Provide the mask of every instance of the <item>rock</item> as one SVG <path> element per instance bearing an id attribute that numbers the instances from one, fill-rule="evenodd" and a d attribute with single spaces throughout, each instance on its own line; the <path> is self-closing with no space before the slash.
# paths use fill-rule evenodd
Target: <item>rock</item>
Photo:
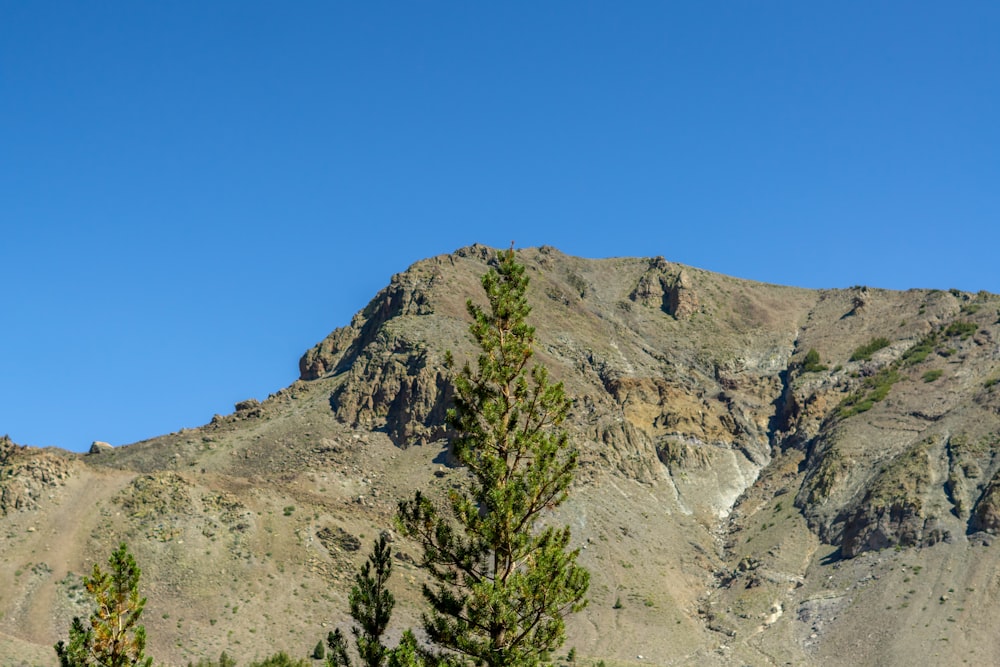
<path id="1" fill-rule="evenodd" d="M 993 534 L 997 533 L 1000 528 L 1000 471 L 998 471 L 990 481 L 976 505 L 970 518 L 970 530 L 975 531 L 983 531 Z"/>
<path id="2" fill-rule="evenodd" d="M 261 404 L 256 398 L 251 398 L 246 400 L 236 403 L 234 407 L 237 412 L 244 412 L 252 410 L 259 408 Z"/>
<path id="3" fill-rule="evenodd" d="M 0 516 L 6 515 L 14 511 L 28 511 L 38 508 L 40 498 L 53 496 L 46 492 L 64 484 L 64 480 L 70 477 L 71 462 L 63 457 L 39 450 L 14 445 L 5 452 L 0 452 Z M 4 440 L 0 439 L 0 450 L 3 448 Z"/>
<path id="4" fill-rule="evenodd" d="M 260 417 L 263 413 L 263 408 L 261 402 L 254 398 L 251 398 L 235 404 L 236 417 L 240 419 L 246 419 Z"/>
<path id="5" fill-rule="evenodd" d="M 114 447 L 109 443 L 102 441 L 93 441 L 91 446 L 88 452 L 90 454 L 96 454 L 113 451 Z"/>
<path id="6" fill-rule="evenodd" d="M 680 321 L 688 319 L 698 310 L 700 304 L 696 293 L 693 288 L 693 283 L 687 273 L 682 270 L 676 280 L 667 293 L 668 298 L 666 311 Z"/>
<path id="7" fill-rule="evenodd" d="M 661 257 L 650 259 L 649 268 L 639 279 L 635 287 L 629 295 L 631 301 L 649 307 L 658 307 L 664 312 L 679 320 L 686 320 L 699 309 L 700 304 L 689 274 L 682 269 L 678 271 Z"/>

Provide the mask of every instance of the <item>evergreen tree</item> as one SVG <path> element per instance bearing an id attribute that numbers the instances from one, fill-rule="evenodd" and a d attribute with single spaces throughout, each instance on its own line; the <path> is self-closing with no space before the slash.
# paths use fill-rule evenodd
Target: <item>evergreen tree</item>
<path id="1" fill-rule="evenodd" d="M 530 310 L 526 297 L 528 278 L 511 249 L 503 253 L 481 281 L 489 303 L 489 312 L 468 301 L 467 308 L 473 320 L 470 331 L 481 349 L 475 371 L 467 362 L 454 378 L 454 407 L 448 414 L 453 453 L 472 475 L 468 489 L 450 491 L 446 511 L 441 511 L 419 491 L 412 500 L 400 503 L 398 521 L 405 533 L 423 545 L 422 563 L 435 581 L 423 591 L 431 609 L 424 617 L 424 627 L 430 641 L 446 650 L 439 659 L 497 666 L 534 665 L 565 641 L 564 616 L 584 608 L 590 573 L 576 564 L 578 550 L 568 550 L 570 528 L 538 526 L 543 514 L 565 501 L 578 460 L 561 425 L 571 405 L 560 383 L 552 384 L 543 365 L 528 366 L 533 354 L 534 329 L 525 322 Z"/>
<path id="2" fill-rule="evenodd" d="M 91 613 L 89 628 L 77 617 L 72 620 L 68 645 L 60 640 L 55 647 L 61 667 L 150 667 L 153 659 L 145 656 L 145 628 L 138 623 L 147 599 L 139 597 L 138 586 L 141 571 L 124 543 L 108 558 L 109 571 L 105 572 L 95 563 L 91 577 L 83 577 L 87 592 L 94 596 L 97 608 Z"/>
<path id="3" fill-rule="evenodd" d="M 415 638 L 408 630 L 397 648 L 389 649 L 381 642 L 396 600 L 386 586 L 392 570 L 391 550 L 386 533 L 382 533 L 358 575 L 349 596 L 350 613 L 356 624 L 352 629 L 359 658 L 363 667 L 385 667 L 386 663 L 391 667 L 413 667 L 421 664 L 420 655 Z M 328 650 L 327 667 L 352 667 L 344 634 L 338 629 L 328 634 L 327 641 Z"/>

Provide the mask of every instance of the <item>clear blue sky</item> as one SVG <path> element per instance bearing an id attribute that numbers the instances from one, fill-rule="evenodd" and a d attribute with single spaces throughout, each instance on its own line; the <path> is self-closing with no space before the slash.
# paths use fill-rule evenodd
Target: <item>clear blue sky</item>
<path id="1" fill-rule="evenodd" d="M 397 272 L 419 259 L 477 242 L 498 246 L 547 244 L 586 257 L 655 256 L 741 277 L 811 287 L 931 287 L 1000 292 L 1000 2 L 248 2 L 8 2 L 0 5 L 0 430 L 23 444 L 81 449 L 97 438 L 118 445 L 203 423 L 245 397 L 264 397 L 295 380 L 300 354 L 353 315 Z"/>

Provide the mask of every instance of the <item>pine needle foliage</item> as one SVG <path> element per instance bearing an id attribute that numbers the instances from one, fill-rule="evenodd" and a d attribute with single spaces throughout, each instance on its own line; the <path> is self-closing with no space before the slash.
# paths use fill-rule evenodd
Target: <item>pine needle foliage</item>
<path id="1" fill-rule="evenodd" d="M 68 644 L 60 640 L 54 647 L 62 667 L 151 667 L 153 658 L 145 656 L 145 629 L 139 622 L 147 598 L 139 598 L 138 585 L 141 571 L 125 543 L 121 543 L 108 559 L 109 571 L 105 572 L 95 563 L 91 576 L 83 578 L 86 589 L 94 598 L 97 607 L 91 615 L 88 628 L 78 617 L 72 620 Z"/>
<path id="2" fill-rule="evenodd" d="M 395 600 L 387 585 L 392 569 L 392 553 L 387 534 L 383 532 L 374 546 L 372 552 L 355 578 L 355 583 L 349 595 L 350 614 L 356 625 L 352 629 L 360 664 L 366 667 L 418 667 L 422 664 L 416 638 L 410 631 L 406 631 L 397 647 L 390 649 L 383 644 L 382 639 L 390 620 Z M 353 667 L 346 639 L 339 628 L 327 636 L 326 667 Z"/>
<path id="3" fill-rule="evenodd" d="M 489 303 L 488 311 L 469 301 L 466 306 L 473 321 L 469 329 L 481 349 L 475 370 L 467 363 L 454 376 L 454 406 L 448 415 L 454 456 L 468 469 L 471 479 L 467 488 L 451 490 L 446 508 L 441 510 L 419 491 L 412 500 L 400 503 L 398 518 L 402 531 L 422 544 L 422 564 L 434 581 L 423 589 L 431 610 L 422 619 L 429 641 L 444 650 L 437 658 L 452 663 L 510 667 L 537 665 L 566 639 L 564 617 L 585 607 L 590 574 L 576 562 L 580 550 L 569 550 L 570 528 L 541 525 L 544 515 L 565 501 L 578 461 L 561 426 L 571 406 L 561 383 L 550 383 L 545 367 L 531 364 L 535 330 L 525 322 L 531 310 L 526 298 L 529 279 L 511 249 L 503 253 L 481 281 Z"/>

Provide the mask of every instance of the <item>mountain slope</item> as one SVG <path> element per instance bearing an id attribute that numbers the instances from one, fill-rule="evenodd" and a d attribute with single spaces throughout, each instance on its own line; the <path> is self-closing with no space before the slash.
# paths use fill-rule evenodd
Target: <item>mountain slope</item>
<path id="1" fill-rule="evenodd" d="M 941 664 L 997 662 L 1000 648 L 991 629 L 1000 620 L 992 534 L 1000 523 L 1000 352 L 997 296 L 928 290 L 808 290 L 744 281 L 656 259 L 584 260 L 544 247 L 517 253 L 529 270 L 538 359 L 576 400 L 568 425 L 583 462 L 571 500 L 554 520 L 569 522 L 593 577 L 590 606 L 570 623 L 570 642 L 581 655 L 617 664 Z M 463 474 L 449 460 L 443 418 L 450 394 L 444 356 L 448 349 L 460 360 L 475 352 L 466 328 L 465 299 L 484 300 L 477 282 L 494 253 L 478 245 L 417 263 L 394 278 L 349 325 L 335 331 L 300 359 L 300 380 L 261 403 L 250 399 L 205 426 L 85 457 L 3 443 L 0 449 L 0 577 L 14 585 L 0 589 L 0 663 L 54 664 L 49 646 L 65 634 L 71 615 L 84 612 L 78 577 L 125 539 L 142 567 L 151 654 L 175 665 L 225 651 L 244 660 L 284 649 L 301 656 L 346 616 L 346 595 L 353 572 L 380 530 L 390 527 L 396 501 L 420 487 L 441 491 Z M 400 563 L 393 585 L 402 606 L 396 632 L 415 619 L 421 573 L 411 565 L 412 547 L 399 540 Z"/>

